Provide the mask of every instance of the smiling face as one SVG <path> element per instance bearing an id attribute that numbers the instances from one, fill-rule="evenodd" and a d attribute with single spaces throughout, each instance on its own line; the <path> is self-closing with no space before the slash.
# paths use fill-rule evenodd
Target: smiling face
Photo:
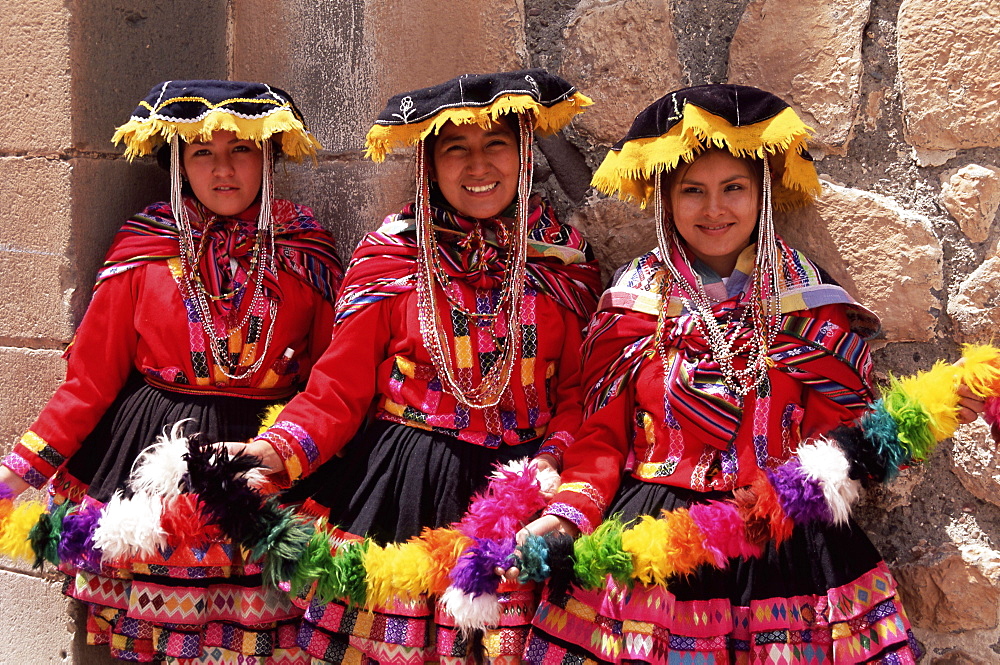
<path id="1" fill-rule="evenodd" d="M 692 252 L 720 276 L 728 277 L 734 269 L 739 255 L 751 242 L 761 206 L 761 181 L 748 161 L 734 157 L 728 152 L 714 149 L 703 153 L 690 164 L 675 171 L 669 181 L 665 202 L 678 232 Z"/>
<path id="2" fill-rule="evenodd" d="M 243 212 L 255 202 L 262 185 L 263 165 L 263 151 L 252 141 L 237 138 L 235 132 L 220 130 L 214 132 L 210 140 L 206 142 L 182 143 L 181 171 L 187 178 L 192 190 L 199 201 L 214 213 L 224 216 L 233 216 Z"/>
<path id="3" fill-rule="evenodd" d="M 475 123 L 458 125 L 448 122 L 440 131 L 433 144 L 431 177 L 435 180 L 448 203 L 464 216 L 483 219 L 497 216 L 511 204 L 516 194 L 519 169 L 519 147 L 514 131 L 504 122 L 495 123 L 484 129 Z"/>

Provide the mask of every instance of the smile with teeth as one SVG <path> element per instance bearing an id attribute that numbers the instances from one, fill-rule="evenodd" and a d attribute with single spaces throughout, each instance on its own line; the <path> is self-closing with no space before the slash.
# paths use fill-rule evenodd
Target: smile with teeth
<path id="1" fill-rule="evenodd" d="M 484 193 L 492 190 L 496 188 L 499 184 L 499 182 L 494 182 L 494 183 L 487 185 L 478 186 L 468 185 L 463 186 L 463 188 L 473 193 Z"/>
<path id="2" fill-rule="evenodd" d="M 713 226 L 703 225 L 698 225 L 703 229 L 707 231 L 716 231 L 724 229 L 732 225 L 727 223 Z"/>

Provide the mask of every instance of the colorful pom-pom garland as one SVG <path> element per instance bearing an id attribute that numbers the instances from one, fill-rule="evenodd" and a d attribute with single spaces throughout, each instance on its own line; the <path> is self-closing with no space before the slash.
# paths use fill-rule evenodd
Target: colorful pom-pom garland
<path id="1" fill-rule="evenodd" d="M 994 426 L 1000 416 L 1000 350 L 991 346 L 966 347 L 963 365 L 936 364 L 931 370 L 891 382 L 887 392 L 854 423 L 802 444 L 794 456 L 776 468 L 761 472 L 751 485 L 735 491 L 731 500 L 697 504 L 625 525 L 613 517 L 575 541 L 561 533 L 530 537 L 517 549 L 513 535 L 545 506 L 534 465 L 523 462 L 499 468 L 485 491 L 475 497 L 465 518 L 448 528 L 428 529 L 408 542 L 381 546 L 369 540 L 335 543 L 321 522 L 309 521 L 254 489 L 254 460 L 185 440 L 177 429 L 143 454 L 130 479 L 131 497 L 118 496 L 100 510 L 92 505 L 58 507 L 48 514 L 39 502 L 13 503 L 13 492 L 0 483 L 0 555 L 43 562 L 68 561 L 89 553 L 107 561 L 142 556 L 166 545 L 197 544 L 222 532 L 264 561 L 264 582 L 281 586 L 297 596 L 371 607 L 436 594 L 461 628 L 475 629 L 496 623 L 500 610 L 496 569 L 518 564 L 521 582 L 546 581 L 555 588 L 574 582 L 589 589 L 600 586 L 608 574 L 618 580 L 662 585 L 703 565 L 722 567 L 733 557 L 758 557 L 766 543 L 787 540 L 795 524 L 846 522 L 861 487 L 891 480 L 903 466 L 926 459 L 937 442 L 953 435 L 958 423 L 959 382 L 987 401 L 986 420 Z"/>

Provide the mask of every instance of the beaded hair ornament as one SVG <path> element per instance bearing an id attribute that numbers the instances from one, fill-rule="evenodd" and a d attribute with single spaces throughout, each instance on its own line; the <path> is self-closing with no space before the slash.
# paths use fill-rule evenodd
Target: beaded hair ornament
<path id="1" fill-rule="evenodd" d="M 271 176 L 276 142 L 280 144 L 280 151 L 292 160 L 299 161 L 305 156 L 314 157 L 320 144 L 309 132 L 300 113 L 286 92 L 265 84 L 215 80 L 172 80 L 156 84 L 134 110 L 128 122 L 118 127 L 112 139 L 115 144 L 124 143 L 128 160 L 149 154 L 165 143 L 169 144 L 170 156 L 171 205 L 178 227 L 182 274 L 181 285 L 183 295 L 193 303 L 210 346 L 215 364 L 224 375 L 233 380 L 247 379 L 261 366 L 271 339 L 277 302 L 268 302 L 270 325 L 264 337 L 264 345 L 255 361 L 247 367 L 233 368 L 229 355 L 227 339 L 245 326 L 251 315 L 263 316 L 265 299 L 263 274 L 275 268 L 274 232 L 272 213 L 273 185 Z M 248 282 L 257 273 L 250 302 L 242 316 L 232 321 L 220 322 L 213 316 L 209 301 L 243 298 L 243 288 L 220 294 L 208 293 L 198 272 L 199 249 L 196 245 L 187 210 L 182 197 L 180 142 L 209 141 L 215 131 L 233 131 L 239 139 L 254 141 L 263 151 L 263 169 L 257 230 L 248 273 Z"/>
<path id="2" fill-rule="evenodd" d="M 675 287 L 688 311 L 694 314 L 722 371 L 724 385 L 742 398 L 767 379 L 768 352 L 780 326 L 779 261 L 772 214 L 773 208 L 786 209 L 807 204 L 822 190 L 805 142 L 812 131 L 785 102 L 770 93 L 748 86 L 713 84 L 682 89 L 663 96 L 639 114 L 625 137 L 614 146 L 594 175 L 593 185 L 603 192 L 645 207 L 652 199 L 656 218 L 659 256 L 668 275 L 661 282 L 661 296 L 655 344 L 663 362 L 668 358 L 664 332 L 667 297 Z M 738 344 L 740 326 L 722 327 L 715 316 L 698 273 L 691 268 L 682 241 L 663 202 L 664 178 L 682 162 L 692 163 L 705 149 L 724 149 L 736 157 L 762 160 L 761 214 L 758 222 L 757 253 L 743 326 L 751 331 L 750 339 Z M 686 264 L 687 274 L 694 276 L 694 283 L 680 272 L 671 259 L 673 248 Z M 732 361 L 740 355 L 748 356 L 745 369 L 736 369 Z"/>
<path id="3" fill-rule="evenodd" d="M 592 102 L 567 82 L 539 68 L 483 75 L 464 75 L 438 85 L 393 96 L 366 136 L 366 156 L 379 163 L 394 149 L 415 145 L 416 177 L 417 286 L 418 310 L 422 337 L 445 390 L 470 409 L 496 406 L 508 386 L 521 344 L 519 327 L 527 254 L 528 205 L 533 171 L 532 134 L 536 131 L 542 134 L 554 134 Z M 466 309 L 455 295 L 451 281 L 441 264 L 430 206 L 430 168 L 425 140 L 449 122 L 457 125 L 475 123 L 484 128 L 512 113 L 518 118 L 520 162 L 517 192 L 516 227 L 506 243 L 508 254 L 499 300 L 492 313 L 484 314 Z M 500 357 L 484 374 L 478 386 L 458 370 L 445 324 L 437 307 L 440 290 L 453 310 L 473 319 L 487 319 L 495 330 L 501 313 L 507 323 L 507 340 L 500 346 Z"/>

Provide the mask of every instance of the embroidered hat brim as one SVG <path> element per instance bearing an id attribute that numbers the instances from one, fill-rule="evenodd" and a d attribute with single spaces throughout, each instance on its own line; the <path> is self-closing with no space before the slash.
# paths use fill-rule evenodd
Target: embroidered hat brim
<path id="1" fill-rule="evenodd" d="M 768 157 L 775 179 L 773 195 L 775 208 L 786 209 L 804 205 L 820 193 L 821 188 L 812 159 L 807 150 L 807 140 L 812 132 L 789 105 L 773 94 L 752 87 L 727 84 L 712 84 L 682 89 L 668 94 L 653 103 L 637 116 L 626 136 L 613 147 L 595 173 L 592 183 L 598 190 L 645 207 L 651 200 L 655 186 L 654 176 L 673 170 L 681 161 L 690 162 L 703 150 L 711 147 L 724 148 L 737 157 Z"/>
<path id="2" fill-rule="evenodd" d="M 170 80 L 155 85 L 133 112 L 128 122 L 118 127 L 112 140 L 115 144 L 124 143 L 128 159 L 149 154 L 176 135 L 185 141 L 208 140 L 215 131 L 234 131 L 239 138 L 261 143 L 279 134 L 280 149 L 288 157 L 297 161 L 306 156 L 314 157 L 321 144 L 309 133 L 303 118 L 287 92 L 264 84 L 247 82 L 212 80 Z"/>
<path id="3" fill-rule="evenodd" d="M 390 99 L 366 137 L 366 156 L 379 163 L 393 150 L 415 144 L 450 121 L 456 124 L 476 123 L 484 126 L 506 114 L 532 113 L 535 131 L 544 135 L 557 132 L 585 107 L 592 104 L 591 100 L 566 81 L 540 68 L 508 72 L 461 76 L 437 85 L 396 95 Z"/>

